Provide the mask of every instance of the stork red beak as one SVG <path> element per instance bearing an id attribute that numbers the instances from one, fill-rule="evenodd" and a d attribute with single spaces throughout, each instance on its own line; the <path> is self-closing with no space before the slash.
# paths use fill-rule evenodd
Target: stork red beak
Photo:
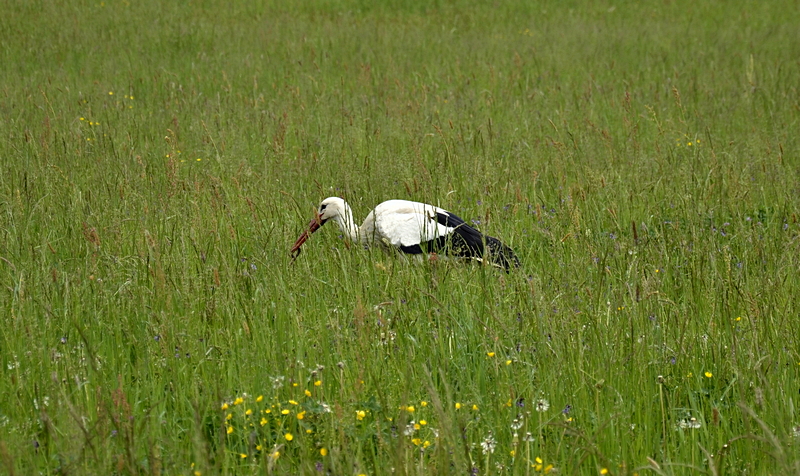
<path id="1" fill-rule="evenodd" d="M 299 255 L 301 251 L 301 247 L 310 236 L 313 233 L 322 226 L 322 221 L 320 216 L 318 213 L 315 218 L 309 223 L 307 230 L 302 233 L 292 247 L 290 251 L 293 258 L 295 258 Z"/>

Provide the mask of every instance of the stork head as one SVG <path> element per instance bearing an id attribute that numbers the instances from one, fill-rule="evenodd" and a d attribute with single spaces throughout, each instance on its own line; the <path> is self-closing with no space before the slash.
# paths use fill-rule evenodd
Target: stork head
<path id="1" fill-rule="evenodd" d="M 324 224 L 327 220 L 332 219 L 335 221 L 343 220 L 347 215 L 349 207 L 343 199 L 338 197 L 329 197 L 322 201 L 319 206 L 317 213 L 317 217 L 320 221 L 320 225 Z"/>
<path id="2" fill-rule="evenodd" d="M 303 244 L 309 237 L 313 233 L 317 230 L 329 220 L 333 220 L 341 225 L 346 218 L 352 221 L 352 212 L 349 213 L 349 207 L 343 199 L 338 197 L 329 197 L 322 201 L 316 213 L 315 217 L 309 224 L 307 230 L 302 233 L 291 249 L 291 254 L 295 257 L 300 254 L 300 249 Z"/>

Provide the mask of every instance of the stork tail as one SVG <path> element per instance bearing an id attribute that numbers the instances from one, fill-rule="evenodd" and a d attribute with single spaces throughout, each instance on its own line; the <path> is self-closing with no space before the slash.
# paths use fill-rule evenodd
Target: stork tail
<path id="1" fill-rule="evenodd" d="M 512 267 L 517 268 L 521 267 L 521 262 L 512 249 L 497 239 L 485 234 L 486 246 L 489 252 L 489 259 L 493 262 L 508 270 Z"/>

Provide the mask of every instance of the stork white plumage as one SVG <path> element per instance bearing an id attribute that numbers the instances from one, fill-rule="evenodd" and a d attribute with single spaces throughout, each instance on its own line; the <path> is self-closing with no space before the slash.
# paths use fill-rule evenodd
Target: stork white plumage
<path id="1" fill-rule="evenodd" d="M 290 251 L 296 257 L 299 253 L 301 247 L 308 237 L 328 221 L 333 220 L 349 240 L 369 246 L 379 246 L 386 249 L 396 249 L 406 254 L 445 253 L 453 256 L 486 261 L 506 269 L 520 266 L 520 262 L 513 250 L 495 238 L 481 233 L 465 223 L 463 219 L 441 208 L 427 204 L 404 200 L 388 200 L 377 205 L 368 215 L 360 227 L 355 224 L 350 206 L 340 197 L 329 197 L 322 201 L 314 219 L 310 222 L 307 230 L 301 234 Z"/>

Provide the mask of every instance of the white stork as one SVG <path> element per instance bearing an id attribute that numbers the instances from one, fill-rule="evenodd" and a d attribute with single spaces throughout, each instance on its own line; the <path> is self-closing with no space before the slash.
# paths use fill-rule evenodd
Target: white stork
<path id="1" fill-rule="evenodd" d="M 404 200 L 389 200 L 379 204 L 371 211 L 360 227 L 355 224 L 350 206 L 340 197 L 329 197 L 322 201 L 314 219 L 310 222 L 307 231 L 303 232 L 292 247 L 291 252 L 295 258 L 299 254 L 301 246 L 312 234 L 329 220 L 334 221 L 350 241 L 370 246 L 377 245 L 385 249 L 397 249 L 406 254 L 442 253 L 489 262 L 507 270 L 511 267 L 520 267 L 520 262 L 513 250 L 495 238 L 481 233 L 465 223 L 463 219 L 441 208 L 427 204 Z"/>

